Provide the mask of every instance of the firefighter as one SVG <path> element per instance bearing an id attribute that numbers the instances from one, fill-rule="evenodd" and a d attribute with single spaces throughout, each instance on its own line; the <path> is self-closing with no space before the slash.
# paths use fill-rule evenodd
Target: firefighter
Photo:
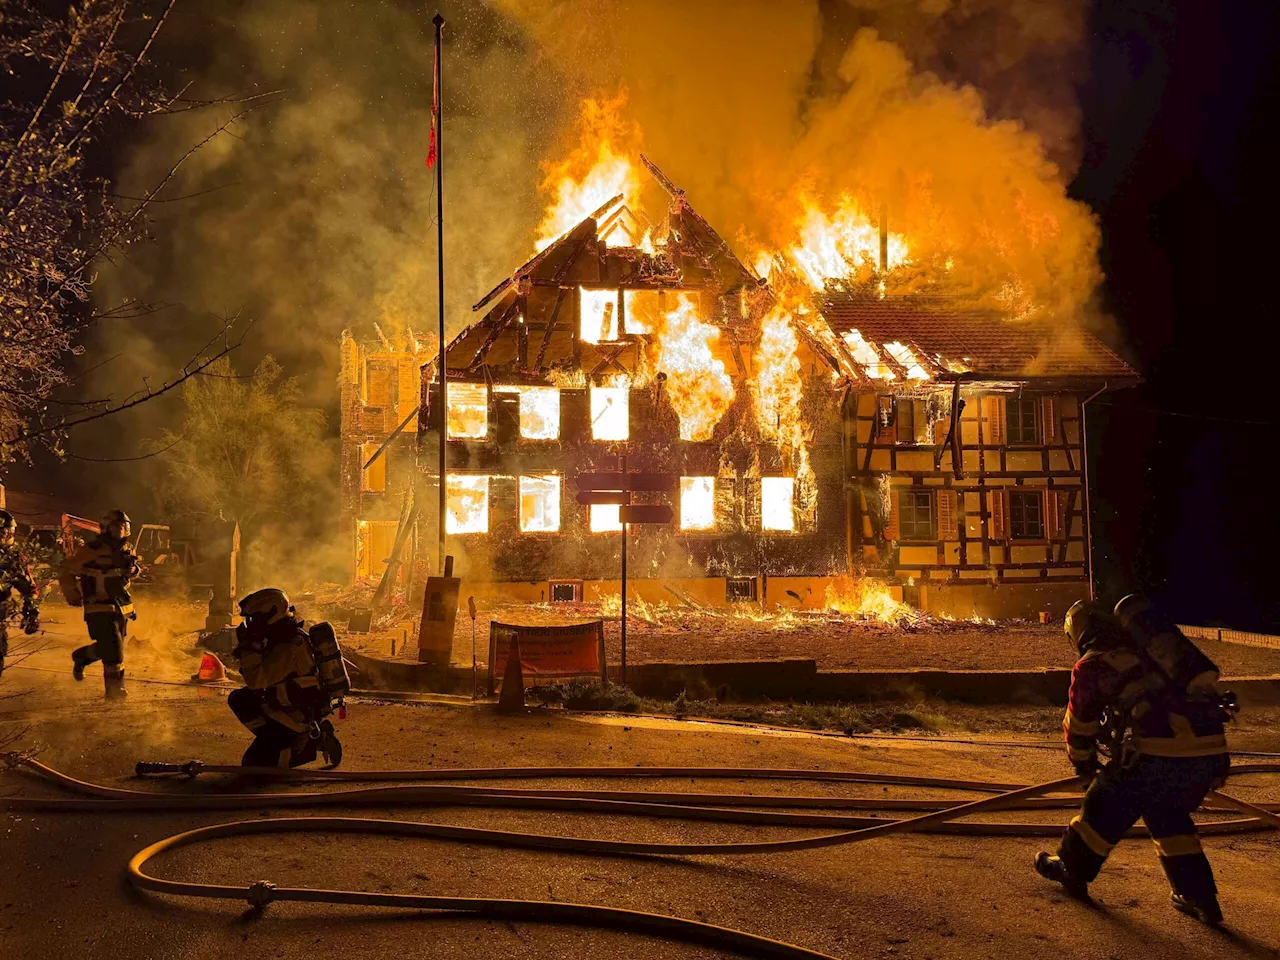
<path id="1" fill-rule="evenodd" d="M 9 512 L 0 509 L 0 673 L 3 673 L 8 649 L 8 622 L 15 611 L 14 593 L 22 598 L 21 621 L 24 634 L 31 635 L 39 630 L 39 590 L 30 573 L 28 565 L 16 543 L 17 522 Z"/>
<path id="2" fill-rule="evenodd" d="M 290 768 L 316 760 L 318 747 L 328 756 L 339 750 L 331 723 L 323 718 L 330 712 L 330 700 L 323 688 L 307 630 L 282 590 L 269 588 L 256 591 L 239 602 L 243 623 L 236 628 L 237 644 L 231 655 L 238 660 L 246 686 L 229 694 L 228 705 L 236 716 L 256 737 L 242 757 L 242 766 Z"/>
<path id="3" fill-rule="evenodd" d="M 83 680 L 85 667 L 99 660 L 103 663 L 105 696 L 109 699 L 123 699 L 127 694 L 124 684 L 123 647 L 129 621 L 137 619 L 128 587 L 141 570 L 128 541 L 131 534 L 130 518 L 118 508 L 105 515 L 100 524 L 100 532 L 82 545 L 62 564 L 59 580 L 64 596 L 71 606 L 82 607 L 91 643 L 73 651 L 73 677 L 78 681 Z"/>
<path id="4" fill-rule="evenodd" d="M 1038 874 L 1062 884 L 1069 894 L 1083 899 L 1113 847 L 1140 817 L 1145 821 L 1171 887 L 1171 902 L 1176 909 L 1213 926 L 1222 921 L 1212 869 L 1201 847 L 1191 815 L 1209 791 L 1224 782 L 1230 764 L 1223 724 L 1235 711 L 1234 697 L 1217 692 L 1217 667 L 1170 623 L 1154 626 L 1150 607 L 1138 597 L 1126 597 L 1112 614 L 1094 601 L 1077 602 L 1067 614 L 1066 631 L 1081 655 L 1073 670 L 1064 727 L 1068 756 L 1087 789 L 1081 811 L 1067 828 L 1055 856 L 1042 851 L 1034 862 Z M 1105 766 L 1099 767 L 1099 747 L 1110 757 Z"/>

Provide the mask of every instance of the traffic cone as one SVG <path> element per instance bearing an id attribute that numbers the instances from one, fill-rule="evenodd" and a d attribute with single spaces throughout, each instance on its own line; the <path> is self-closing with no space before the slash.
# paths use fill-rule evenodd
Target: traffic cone
<path id="1" fill-rule="evenodd" d="M 198 672 L 192 679 L 205 683 L 221 681 L 226 679 L 226 670 L 224 665 L 214 653 L 204 653 Z"/>
<path id="2" fill-rule="evenodd" d="M 522 710 L 524 706 L 524 685 L 518 637 L 513 636 L 510 642 L 498 704 L 499 711 L 515 711 Z"/>

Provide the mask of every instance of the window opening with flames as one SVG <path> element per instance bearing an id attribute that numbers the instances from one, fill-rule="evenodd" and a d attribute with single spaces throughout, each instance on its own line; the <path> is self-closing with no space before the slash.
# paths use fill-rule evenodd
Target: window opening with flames
<path id="1" fill-rule="evenodd" d="M 448 436 L 454 439 L 479 439 L 487 436 L 488 426 L 488 391 L 485 384 L 449 383 L 447 393 L 448 419 Z"/>
<path id="2" fill-rule="evenodd" d="M 561 477 L 554 475 L 547 476 L 519 476 L 520 516 L 520 527 L 522 532 L 557 532 L 560 527 Z"/>
<path id="3" fill-rule="evenodd" d="M 794 477 L 764 477 L 761 481 L 761 512 L 762 530 L 795 531 L 794 500 Z"/>
<path id="4" fill-rule="evenodd" d="M 447 479 L 446 490 L 446 530 L 448 534 L 485 533 L 489 532 L 489 475 L 450 474 Z"/>
<path id="5" fill-rule="evenodd" d="M 680 477 L 680 529 L 691 531 L 709 531 L 715 528 L 715 478 L 708 476 Z"/>
<path id="6" fill-rule="evenodd" d="M 590 513 L 589 524 L 591 532 L 598 533 L 620 532 L 622 529 L 619 506 L 615 504 L 596 504 L 590 506 Z"/>
<path id="7" fill-rule="evenodd" d="M 625 440 L 629 438 L 629 387 L 590 387 L 590 412 L 593 438 L 597 440 L 610 441 Z"/>
<path id="8" fill-rule="evenodd" d="M 517 394 L 519 403 L 519 426 L 520 436 L 525 439 L 546 440 L 558 439 L 560 434 L 560 392 L 558 388 L 505 385 L 494 386 L 494 392 Z"/>

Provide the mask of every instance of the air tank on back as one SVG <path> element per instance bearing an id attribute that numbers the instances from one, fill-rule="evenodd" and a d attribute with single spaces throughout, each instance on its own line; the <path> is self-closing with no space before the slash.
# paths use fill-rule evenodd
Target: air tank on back
<path id="1" fill-rule="evenodd" d="M 1188 696 L 1212 696 L 1217 694 L 1218 668 L 1172 621 L 1157 611 L 1147 599 L 1136 594 L 1132 594 L 1123 598 L 1115 607 L 1115 616 L 1130 633 L 1136 642 L 1167 677 L 1171 687 L 1185 691 Z"/>

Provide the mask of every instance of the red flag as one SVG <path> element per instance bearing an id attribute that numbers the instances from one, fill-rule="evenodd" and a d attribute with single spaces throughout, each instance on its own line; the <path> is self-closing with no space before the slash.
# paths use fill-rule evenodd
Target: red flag
<path id="1" fill-rule="evenodd" d="M 439 107 L 439 60 L 440 52 L 438 44 L 435 51 L 435 61 L 433 67 L 433 98 L 432 103 L 429 147 L 426 159 L 426 165 L 429 169 L 434 168 L 438 157 L 437 132 L 437 119 Z"/>

